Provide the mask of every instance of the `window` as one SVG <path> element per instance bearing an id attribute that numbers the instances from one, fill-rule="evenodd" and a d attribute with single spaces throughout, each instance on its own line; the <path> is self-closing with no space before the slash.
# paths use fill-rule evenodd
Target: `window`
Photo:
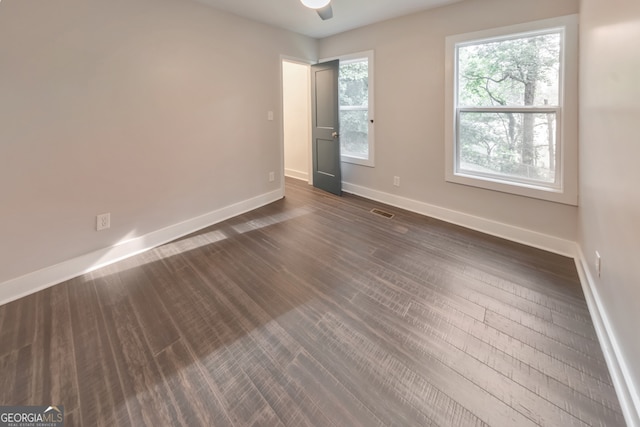
<path id="1" fill-rule="evenodd" d="M 454 182 L 571 204 L 577 203 L 577 143 L 576 30 L 575 17 L 564 17 L 505 28 L 447 38 L 448 63 L 452 69 L 447 84 L 451 105 L 447 107 L 447 180 Z"/>
<path id="2" fill-rule="evenodd" d="M 345 162 L 367 166 L 374 166 L 373 99 L 373 51 L 369 51 L 335 58 L 340 60 L 339 77 L 339 114 L 340 126 L 341 160 Z"/>

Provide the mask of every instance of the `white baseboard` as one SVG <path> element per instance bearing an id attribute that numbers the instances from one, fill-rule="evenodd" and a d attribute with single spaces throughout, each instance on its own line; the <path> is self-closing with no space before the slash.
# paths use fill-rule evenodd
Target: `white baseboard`
<path id="1" fill-rule="evenodd" d="M 0 283 L 0 305 L 4 304 L 30 294 L 78 276 L 143 252 L 209 226 L 276 201 L 283 197 L 283 188 L 276 190 L 208 213 L 152 232 L 117 244 L 113 246 L 95 251 L 31 273 Z"/>
<path id="2" fill-rule="evenodd" d="M 596 284 L 590 272 L 587 261 L 581 248 L 577 244 L 576 266 L 594 326 L 607 363 L 626 422 L 629 427 L 640 427 L 640 400 L 639 387 L 633 383 L 627 364 L 613 330 L 602 301 L 599 295 Z"/>
<path id="3" fill-rule="evenodd" d="M 301 180 L 308 181 L 309 179 L 309 174 L 306 172 L 299 171 L 291 169 L 285 169 L 285 176 Z"/>
<path id="4" fill-rule="evenodd" d="M 575 242 L 549 235 L 476 216 L 411 199 L 344 182 L 342 186 L 343 191 L 434 218 L 499 237 L 569 257 L 576 258 Z"/>

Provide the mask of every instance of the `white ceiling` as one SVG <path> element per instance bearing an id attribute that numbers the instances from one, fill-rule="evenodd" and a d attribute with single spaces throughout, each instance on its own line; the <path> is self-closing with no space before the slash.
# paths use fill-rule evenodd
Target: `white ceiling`
<path id="1" fill-rule="evenodd" d="M 322 21 L 315 11 L 307 8 L 301 4 L 300 0 L 196 0 L 202 3 L 254 20 L 316 38 L 322 38 L 373 23 L 448 4 L 457 2 L 462 0 L 331 0 L 334 17 L 326 21 Z"/>

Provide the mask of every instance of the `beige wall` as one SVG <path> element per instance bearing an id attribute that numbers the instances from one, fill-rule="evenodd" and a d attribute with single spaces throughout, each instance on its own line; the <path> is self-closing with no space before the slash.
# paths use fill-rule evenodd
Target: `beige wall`
<path id="1" fill-rule="evenodd" d="M 581 205 L 579 213 L 579 240 L 593 277 L 596 289 L 630 372 L 629 378 L 636 386 L 640 386 L 640 316 L 638 308 L 640 301 L 640 269 L 637 264 L 640 257 L 640 140 L 638 136 L 640 113 L 640 52 L 638 46 L 640 39 L 640 3 L 636 0 L 581 0 L 581 51 L 580 132 L 581 136 L 580 157 L 580 185 Z M 602 257 L 601 278 L 597 277 L 594 267 L 594 252 L 598 250 Z M 638 411 L 640 402 L 636 402 Z"/>
<path id="2" fill-rule="evenodd" d="M 310 162 L 310 109 L 311 105 L 309 84 L 310 76 L 310 70 L 308 65 L 283 61 L 283 103 L 284 153 L 285 175 L 304 180 L 309 180 Z"/>
<path id="3" fill-rule="evenodd" d="M 282 170 L 280 118 L 280 54 L 315 60 L 317 41 L 262 25 L 183 0 L 66 0 L 62 1 L 1 1 L 0 11 L 0 282 L 73 258 L 246 199 L 279 189 L 281 181 L 268 182 L 268 172 Z M 95 232 L 95 214 L 111 211 L 111 230 Z M 269 109 L 276 113 L 275 121 L 266 121 Z"/>
<path id="4" fill-rule="evenodd" d="M 325 58 L 371 49 L 375 50 L 376 166 L 371 168 L 343 163 L 343 180 L 350 183 L 495 221 L 574 241 L 576 237 L 577 208 L 570 206 L 444 182 L 444 151 L 444 49 L 446 36 L 558 16 L 578 13 L 578 0 L 486 0 L 481 1 L 469 1 L 373 25 L 320 40 L 320 57 Z M 393 176 L 401 176 L 401 187 L 393 187 Z"/>

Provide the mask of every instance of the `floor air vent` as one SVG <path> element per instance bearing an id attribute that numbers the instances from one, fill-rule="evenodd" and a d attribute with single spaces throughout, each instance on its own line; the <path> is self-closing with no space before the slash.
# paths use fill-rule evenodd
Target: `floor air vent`
<path id="1" fill-rule="evenodd" d="M 377 215 L 381 216 L 385 218 L 390 219 L 394 217 L 394 214 L 378 209 L 375 208 L 370 211 L 370 212 Z"/>

